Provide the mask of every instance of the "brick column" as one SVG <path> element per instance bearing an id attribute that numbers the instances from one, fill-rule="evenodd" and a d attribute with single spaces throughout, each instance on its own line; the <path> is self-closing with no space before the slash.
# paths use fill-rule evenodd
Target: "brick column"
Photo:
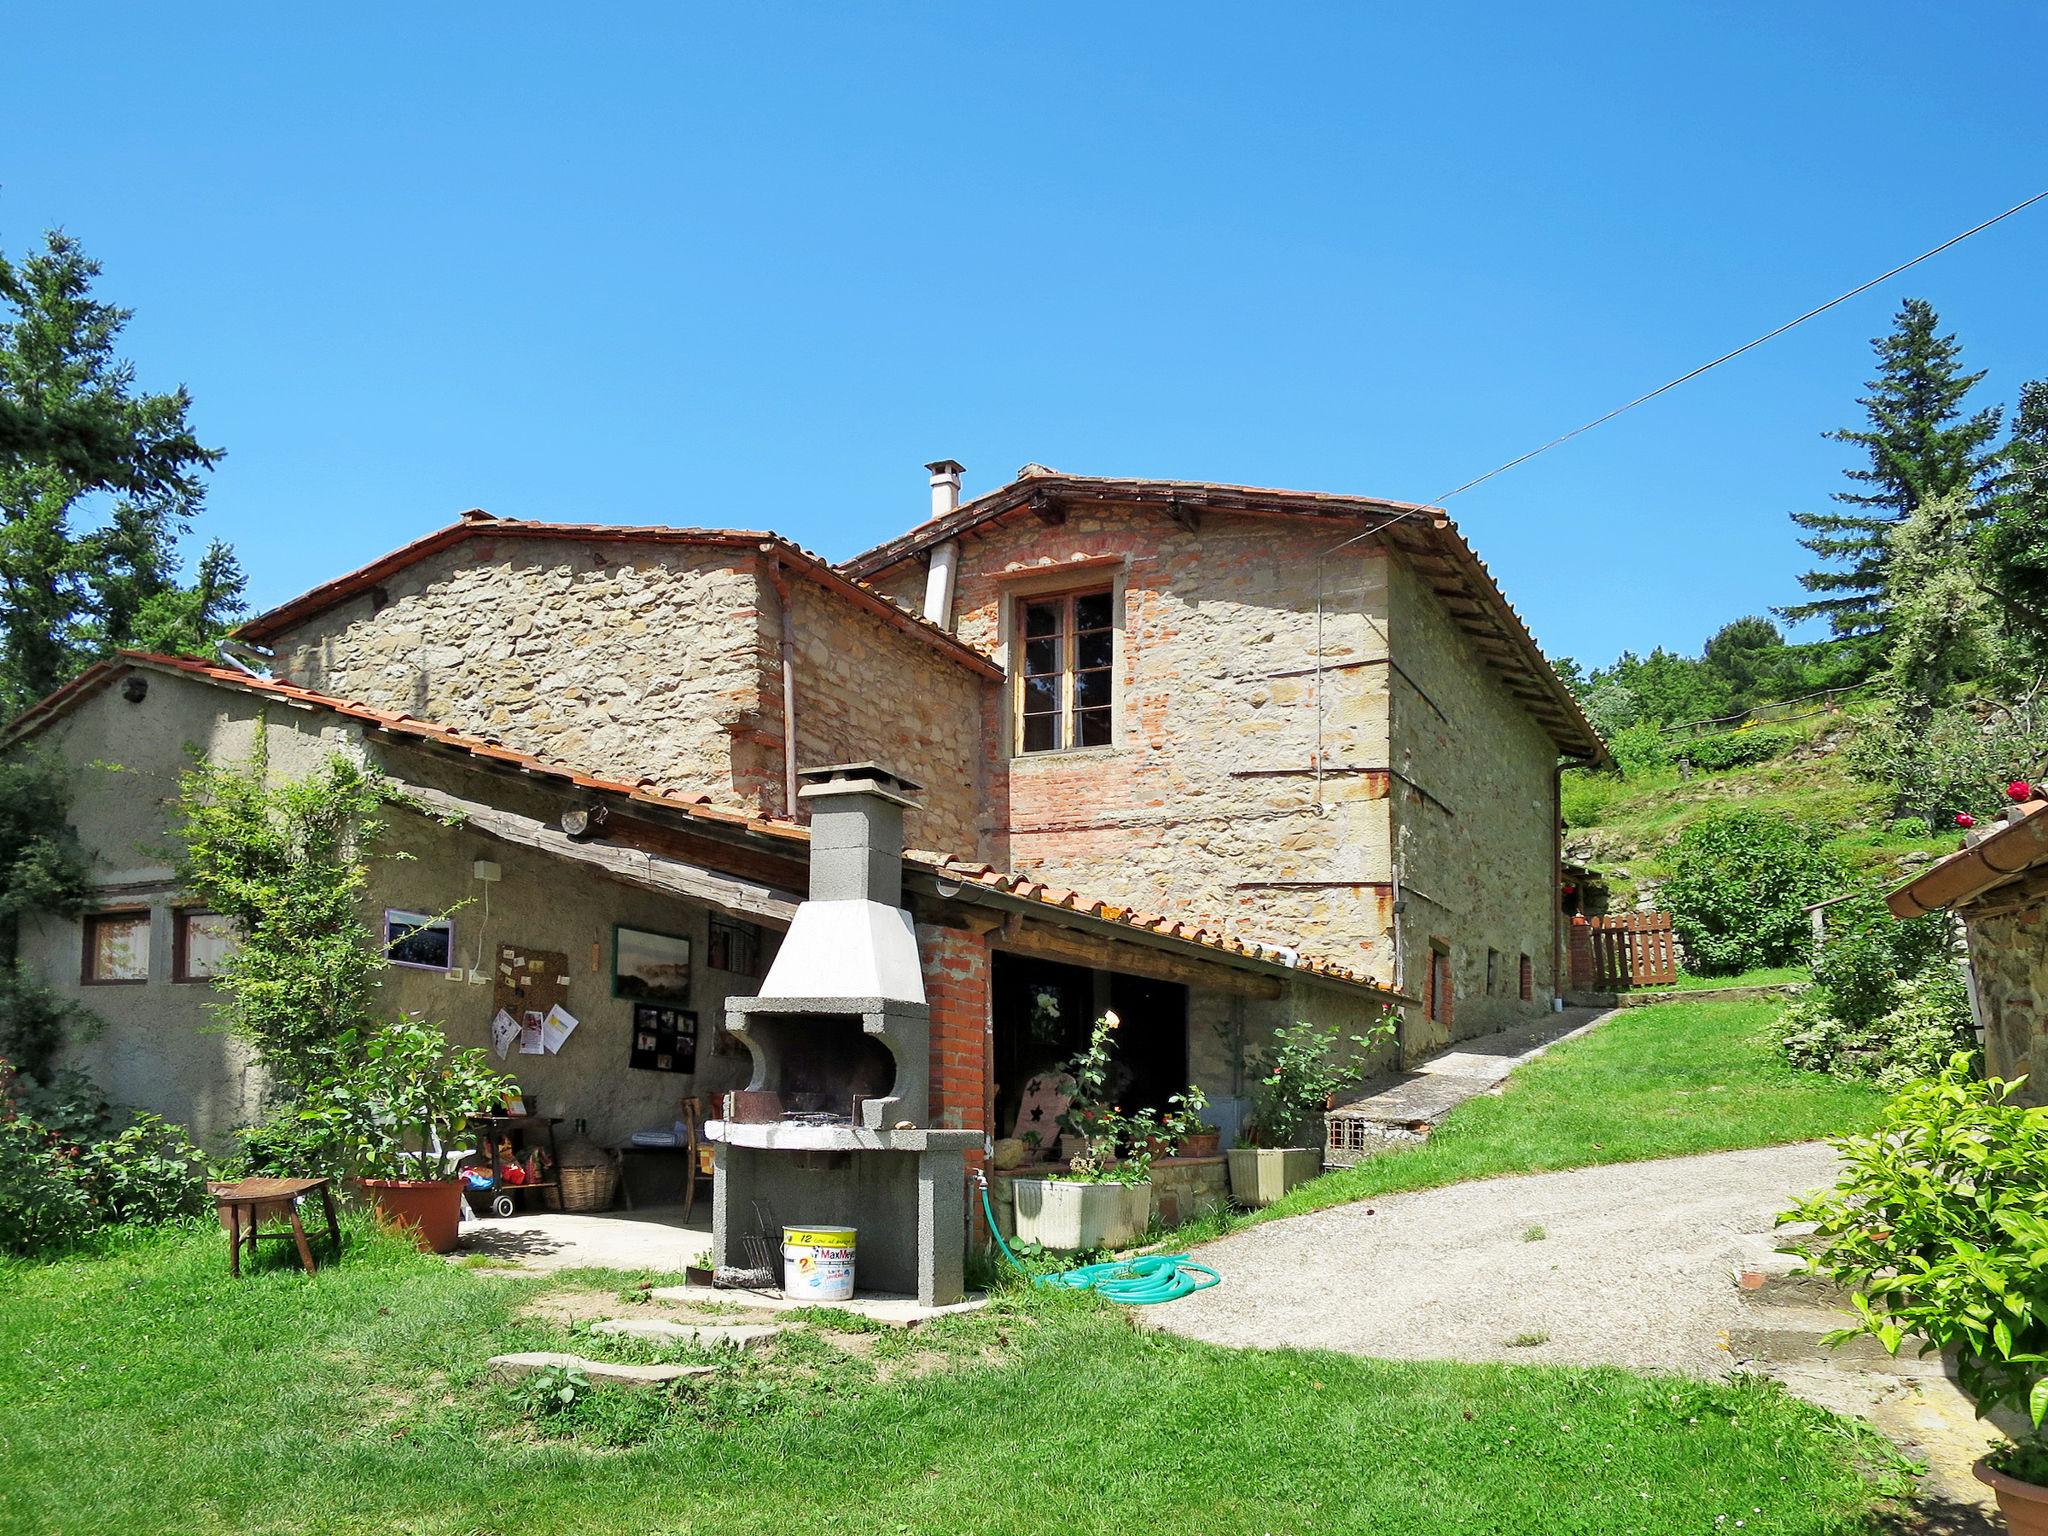
<path id="1" fill-rule="evenodd" d="M 1592 989 L 1597 979 L 1592 950 L 1590 926 L 1583 915 L 1575 915 L 1571 920 L 1567 937 L 1569 986 L 1574 990 L 1587 991 Z"/>
<path id="2" fill-rule="evenodd" d="M 930 1099 L 934 1127 L 976 1130 L 989 1137 L 993 1115 L 992 1018 L 990 999 L 991 950 L 987 937 L 962 929 L 919 923 L 916 932 L 930 1014 Z M 968 1225 L 975 1242 L 986 1241 L 986 1226 L 973 1173 L 986 1165 L 985 1147 L 968 1152 Z"/>

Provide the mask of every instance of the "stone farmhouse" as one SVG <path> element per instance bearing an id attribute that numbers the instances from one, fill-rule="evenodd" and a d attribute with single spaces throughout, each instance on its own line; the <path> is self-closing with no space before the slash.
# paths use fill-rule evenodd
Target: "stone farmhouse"
<path id="1" fill-rule="evenodd" d="M 507 1060 L 540 1107 L 612 1140 L 746 1083 L 747 1052 L 718 1026 L 725 999 L 758 986 L 805 887 L 811 850 L 798 776 L 822 765 L 875 762 L 917 785 L 901 865 L 929 1013 L 931 1125 L 1007 1135 L 1025 1078 L 1071 1052 L 1102 1008 L 1119 1010 L 1133 1098 L 1154 1100 L 1199 1081 L 1234 1128 L 1247 1046 L 1295 1018 L 1364 1026 L 1394 1004 L 1408 1055 L 1548 1009 L 1559 988 L 1558 765 L 1605 759 L 1605 749 L 1476 555 L 1441 510 L 1356 497 L 1025 471 L 1001 489 L 962 504 L 958 464 L 931 465 L 931 515 L 910 531 L 837 567 L 769 532 L 514 521 L 478 511 L 247 622 L 221 662 L 122 653 L 13 722 L 6 744 L 62 754 L 98 883 L 88 915 L 26 924 L 24 956 L 108 1026 L 79 1052 L 110 1093 L 219 1135 L 256 1115 L 262 1085 L 236 1042 L 214 1029 L 206 979 L 227 935 L 179 889 L 165 838 L 187 753 L 246 759 L 261 735 L 270 773 L 296 775 L 335 750 L 363 756 L 406 794 L 390 835 L 410 857 L 375 861 L 372 915 L 395 941 L 389 1005 L 429 1012 L 461 1043 L 488 1044 L 505 957 L 542 957 L 578 1030 L 558 1051 Z M 653 991 L 624 957 L 645 943 L 668 969 Z"/>

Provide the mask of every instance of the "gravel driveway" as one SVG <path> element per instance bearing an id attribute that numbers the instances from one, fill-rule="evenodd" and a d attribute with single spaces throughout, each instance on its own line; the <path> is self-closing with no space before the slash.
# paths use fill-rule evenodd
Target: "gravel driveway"
<path id="1" fill-rule="evenodd" d="M 1803 1144 L 1481 1181 L 1400 1195 L 1266 1224 L 1196 1251 L 1225 1276 L 1223 1285 L 1167 1306 L 1144 1309 L 1146 1324 L 1223 1345 L 1333 1349 L 1371 1356 L 1527 1363 L 1593 1363 L 1714 1375 L 1727 1370 L 1726 1332 L 1740 1323 L 1743 1306 L 1731 1272 L 1794 1197 L 1832 1182 L 1836 1157 L 1824 1144 Z"/>

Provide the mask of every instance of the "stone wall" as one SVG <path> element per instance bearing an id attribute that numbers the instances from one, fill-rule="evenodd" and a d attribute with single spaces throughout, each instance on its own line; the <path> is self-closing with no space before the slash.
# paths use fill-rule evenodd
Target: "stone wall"
<path id="1" fill-rule="evenodd" d="M 1295 520 L 1209 514 L 1192 534 L 1154 510 L 1076 508 L 1056 527 L 1024 514 L 980 529 L 961 546 L 955 632 L 1008 663 L 1020 602 L 1046 592 L 1111 587 L 1117 595 L 1117 712 L 1110 746 L 1020 756 L 1013 751 L 1010 695 L 990 693 L 983 733 L 987 780 L 983 833 L 990 860 L 1143 909 L 1168 912 L 1373 972 L 1391 970 L 1388 887 L 1387 722 L 1384 560 L 1374 551 L 1320 571 L 1318 556 L 1342 535 Z M 922 602 L 925 561 L 916 558 L 878 576 L 874 584 L 909 605 Z"/>
<path id="2" fill-rule="evenodd" d="M 2030 1104 L 2048 1104 L 2048 866 L 1990 892 L 1979 904 L 1986 916 L 1967 906 L 1962 911 L 1984 1022 L 1987 1073 L 2002 1078 L 2029 1075 L 2020 1097 Z"/>
<path id="3" fill-rule="evenodd" d="M 753 551 L 728 547 L 480 536 L 467 539 L 393 574 L 377 587 L 314 615 L 272 641 L 280 674 L 300 686 L 425 719 L 627 781 L 644 777 L 756 813 L 780 799 L 779 679 L 774 641 L 764 637 L 762 588 Z"/>
<path id="4" fill-rule="evenodd" d="M 1555 987 L 1557 942 L 1556 748 L 1415 573 L 1397 562 L 1389 583 L 1395 660 L 1392 718 L 1395 844 L 1402 876 L 1403 979 L 1409 991 L 1422 994 L 1433 942 L 1447 949 L 1453 982 L 1449 1028 L 1421 1020 L 1407 1046 L 1411 1052 L 1500 1028 L 1549 1008 Z M 1531 961 L 1533 1001 L 1519 999 L 1520 961 Z"/>
<path id="5" fill-rule="evenodd" d="M 910 633 L 792 573 L 776 580 L 768 557 L 752 546 L 476 536 L 394 574 L 376 589 L 315 615 L 275 640 L 281 674 L 303 687 L 413 715 L 629 782 L 643 777 L 755 815 L 784 815 L 780 593 L 791 603 L 799 767 L 873 758 L 927 786 L 924 809 L 907 820 L 912 844 L 970 856 L 975 852 L 981 693 L 994 685 Z"/>

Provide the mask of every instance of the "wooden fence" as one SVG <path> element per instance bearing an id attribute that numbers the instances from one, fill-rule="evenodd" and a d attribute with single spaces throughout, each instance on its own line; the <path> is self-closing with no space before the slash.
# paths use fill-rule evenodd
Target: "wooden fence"
<path id="1" fill-rule="evenodd" d="M 1649 912 L 1587 918 L 1579 915 L 1571 920 L 1569 939 L 1570 978 L 1574 991 L 1604 991 L 1624 987 L 1676 982 L 1678 971 L 1677 954 L 1670 912 Z"/>

